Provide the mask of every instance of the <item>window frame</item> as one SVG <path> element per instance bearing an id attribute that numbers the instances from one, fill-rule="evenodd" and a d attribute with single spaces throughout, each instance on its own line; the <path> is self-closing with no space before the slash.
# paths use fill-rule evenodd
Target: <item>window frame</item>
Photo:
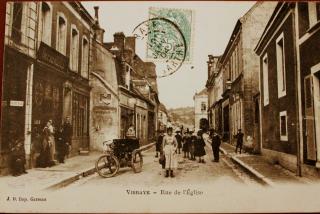
<path id="1" fill-rule="evenodd" d="M 288 120 L 287 111 L 281 111 L 279 114 L 279 121 L 280 141 L 288 141 Z M 282 125 L 281 122 L 281 117 L 285 117 L 286 135 L 282 135 L 282 128 L 284 128 L 280 125 Z"/>
<path id="2" fill-rule="evenodd" d="M 317 9 L 317 3 L 320 4 L 319 2 L 308 2 L 308 13 L 309 25 L 309 29 L 316 25 L 320 20 L 319 18 L 320 14 L 316 13 L 318 12 Z"/>
<path id="3" fill-rule="evenodd" d="M 10 38 L 14 41 L 19 43 L 20 44 L 26 44 L 27 42 L 26 38 L 27 28 L 27 16 L 26 14 L 28 9 L 28 4 L 27 2 L 23 2 L 16 1 L 12 2 L 10 10 L 11 14 L 10 21 L 10 27 L 11 29 L 10 34 Z M 21 15 L 20 32 L 20 36 L 19 41 L 14 38 L 13 34 L 14 28 L 13 29 L 14 17 L 14 8 L 15 4 L 21 4 Z"/>
<path id="4" fill-rule="evenodd" d="M 269 82 L 268 80 L 269 76 L 269 71 L 268 66 L 269 64 L 268 59 L 268 55 L 266 52 L 262 59 L 262 68 L 263 86 L 263 98 L 264 106 L 267 106 L 269 103 Z"/>
<path id="5" fill-rule="evenodd" d="M 202 101 L 201 104 L 201 112 L 203 112 L 207 111 L 207 106 L 206 102 Z M 204 108 L 203 109 L 203 107 L 204 107 Z"/>
<path id="6" fill-rule="evenodd" d="M 62 54 L 66 56 L 67 54 L 67 37 L 68 25 L 68 21 L 65 15 L 61 12 L 57 12 L 56 27 L 56 50 Z M 60 50 L 60 49 L 59 45 L 61 41 L 60 42 L 59 33 L 59 18 L 62 18 L 65 22 L 65 34 L 63 40 L 64 38 L 63 50 Z"/>
<path id="7" fill-rule="evenodd" d="M 89 56 L 90 46 L 88 38 L 87 39 L 86 35 L 84 35 L 82 36 L 82 40 L 81 57 L 81 76 L 85 78 L 88 78 L 89 76 Z M 87 42 L 87 56 L 84 56 L 84 52 L 85 50 L 84 45 L 84 41 L 86 40 Z"/>
<path id="8" fill-rule="evenodd" d="M 286 68 L 285 63 L 286 65 L 285 54 L 285 42 L 284 33 L 282 32 L 278 37 L 276 40 L 276 56 L 277 74 L 277 78 L 278 94 L 278 98 L 280 98 L 286 96 L 286 88 L 287 90 L 286 81 Z M 279 43 L 282 39 L 282 50 L 281 57 L 280 55 L 279 51 L 280 51 Z M 281 58 L 281 66 L 280 63 L 280 59 Z"/>
<path id="9" fill-rule="evenodd" d="M 41 2 L 41 32 L 39 37 L 41 41 L 50 46 L 51 46 L 52 42 L 52 14 L 53 14 L 52 9 L 52 4 L 50 2 L 44 1 L 45 2 Z M 45 5 L 46 3 L 49 8 L 49 12 L 48 19 L 49 20 L 47 24 L 51 27 L 45 29 L 49 29 L 48 36 L 47 34 L 48 39 L 46 40 L 43 39 L 43 34 L 44 36 L 43 31 L 44 33 L 43 28 L 44 30 L 43 23 L 43 17 L 42 10 L 43 12 L 43 7 L 44 3 Z"/>
<path id="10" fill-rule="evenodd" d="M 69 67 L 71 71 L 78 73 L 79 69 L 79 61 L 80 43 L 79 45 L 80 38 L 80 34 L 78 29 L 76 25 L 75 24 L 71 24 L 70 31 L 70 42 L 69 59 Z M 75 58 L 76 58 L 75 62 L 72 60 L 71 60 L 73 57 L 73 33 L 74 29 L 77 33 L 77 46 L 76 50 L 74 54 L 76 54 Z M 74 65 L 72 64 L 75 63 Z M 74 66 L 76 67 L 73 67 Z"/>

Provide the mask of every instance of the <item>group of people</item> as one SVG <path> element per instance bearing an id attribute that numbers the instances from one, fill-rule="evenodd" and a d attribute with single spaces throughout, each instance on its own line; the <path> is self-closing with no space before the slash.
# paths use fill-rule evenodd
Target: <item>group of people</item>
<path id="1" fill-rule="evenodd" d="M 175 136 L 173 133 L 173 128 L 169 127 L 166 132 L 168 133 L 160 132 L 156 145 L 156 156 L 154 157 L 159 157 L 159 162 L 166 171 L 165 177 L 174 177 L 174 170 L 178 167 L 177 155 L 181 153 L 181 148 L 184 155 L 183 157 L 195 161 L 197 156 L 199 163 L 205 163 L 204 157 L 206 153 L 205 149 L 206 143 L 210 143 L 213 147 L 214 161 L 219 162 L 219 156 L 220 136 L 212 130 L 209 132 L 205 129 L 200 129 L 196 134 L 193 132 L 188 130 L 182 135 L 181 131 L 176 131 Z M 158 156 L 160 152 L 160 157 Z"/>
<path id="2" fill-rule="evenodd" d="M 51 119 L 49 119 L 45 126 L 39 134 L 37 131 L 38 136 L 40 145 L 33 148 L 39 148 L 40 153 L 36 160 L 36 167 L 50 167 L 54 165 L 56 158 L 60 163 L 64 163 L 66 155 L 68 156 L 70 149 L 73 130 L 70 119 L 70 117 L 66 117 L 65 121 L 62 126 L 58 129 L 55 128 Z M 24 140 L 25 139 L 21 138 L 16 140 L 12 143 L 10 157 L 10 164 L 11 172 L 13 176 L 18 176 L 27 172 L 25 167 L 26 163 L 26 155 L 24 145 Z"/>
<path id="3" fill-rule="evenodd" d="M 201 129 L 196 133 L 188 130 L 182 134 L 181 131 L 176 131 L 175 136 L 173 133 L 173 128 L 169 127 L 166 133 L 160 131 L 156 144 L 156 158 L 159 157 L 159 162 L 165 170 L 165 177 L 174 177 L 174 171 L 178 165 L 177 155 L 181 153 L 181 148 L 184 155 L 183 157 L 195 161 L 197 156 L 199 163 L 205 163 L 204 157 L 206 154 L 205 148 L 206 144 L 210 144 L 212 148 L 213 156 L 213 162 L 219 162 L 219 153 L 221 142 L 221 136 L 213 129 L 208 130 L 205 127 Z M 239 128 L 237 135 L 235 136 L 237 139 L 236 150 L 236 154 L 239 148 L 241 153 L 243 142 L 243 134 Z"/>
<path id="4" fill-rule="evenodd" d="M 69 155 L 70 145 L 71 147 L 71 140 L 73 131 L 70 119 L 70 117 L 66 117 L 65 121 L 61 127 L 57 129 L 53 126 L 52 120 L 49 120 L 45 126 L 42 131 L 42 140 L 40 154 L 37 160 L 37 167 L 50 167 L 55 165 L 55 161 L 56 157 L 59 163 L 64 163 L 66 155 Z"/>

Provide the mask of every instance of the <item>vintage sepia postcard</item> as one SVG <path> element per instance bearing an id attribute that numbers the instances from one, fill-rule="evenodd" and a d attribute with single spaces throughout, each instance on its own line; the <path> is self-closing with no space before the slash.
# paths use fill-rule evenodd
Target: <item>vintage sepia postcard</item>
<path id="1" fill-rule="evenodd" d="M 252 1 L 1 1 L 0 20 L 1 114 L 0 149 L 0 212 L 39 213 L 234 213 L 253 212 L 320 212 L 320 2 Z"/>

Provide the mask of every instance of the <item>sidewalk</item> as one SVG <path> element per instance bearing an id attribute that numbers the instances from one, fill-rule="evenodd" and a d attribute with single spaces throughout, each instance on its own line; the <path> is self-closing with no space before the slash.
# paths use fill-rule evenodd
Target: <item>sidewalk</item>
<path id="1" fill-rule="evenodd" d="M 0 177 L 0 189 L 26 190 L 39 191 L 39 190 L 52 189 L 66 185 L 78 179 L 83 176 L 91 174 L 95 172 L 95 162 L 102 153 L 100 152 L 91 152 L 86 156 L 77 156 L 67 159 L 64 164 L 59 164 L 50 168 L 35 168 L 27 170 L 28 174 L 24 174 L 18 177 L 14 177 L 10 175 L 2 177 Z"/>
<path id="2" fill-rule="evenodd" d="M 298 183 L 302 184 L 307 183 L 312 183 L 309 179 L 296 176 L 295 174 L 283 168 L 277 164 L 272 164 L 267 161 L 263 156 L 250 154 L 246 153 L 240 154 L 236 154 L 234 146 L 227 143 L 222 143 L 220 149 L 221 152 L 231 157 L 231 159 L 242 167 L 258 179 L 262 183 L 271 186 L 287 183 Z"/>

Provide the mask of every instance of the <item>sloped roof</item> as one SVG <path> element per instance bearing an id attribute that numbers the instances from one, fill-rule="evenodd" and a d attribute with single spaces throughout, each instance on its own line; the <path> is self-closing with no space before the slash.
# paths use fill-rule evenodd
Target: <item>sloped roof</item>
<path id="1" fill-rule="evenodd" d="M 204 88 L 204 89 L 200 91 L 201 92 L 194 94 L 197 95 L 207 95 L 208 94 L 207 89 L 208 88 Z"/>

